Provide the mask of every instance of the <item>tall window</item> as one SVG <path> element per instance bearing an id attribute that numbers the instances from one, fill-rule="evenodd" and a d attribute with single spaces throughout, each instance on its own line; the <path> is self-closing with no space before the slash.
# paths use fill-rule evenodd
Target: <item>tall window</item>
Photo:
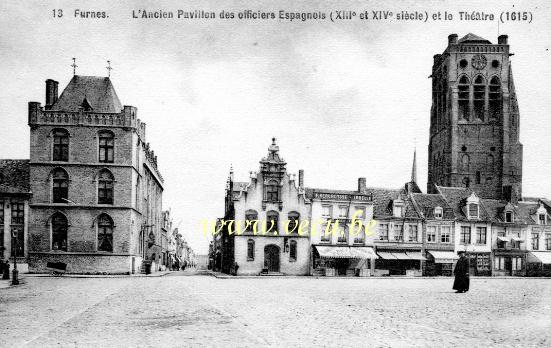
<path id="1" fill-rule="evenodd" d="M 11 204 L 11 224 L 23 225 L 24 223 L 24 203 L 23 203 L 16 202 Z"/>
<path id="2" fill-rule="evenodd" d="M 462 226 L 461 228 L 460 243 L 463 244 L 470 244 L 471 240 L 471 228 L 467 226 Z"/>
<path id="3" fill-rule="evenodd" d="M 247 261 L 252 261 L 254 260 L 255 252 L 255 244 L 254 240 L 250 239 L 247 242 Z"/>
<path id="4" fill-rule="evenodd" d="M 267 185 L 266 188 L 267 197 L 267 201 L 272 202 L 277 202 L 279 199 L 279 186 L 276 180 L 270 180 Z"/>
<path id="5" fill-rule="evenodd" d="M 512 223 L 513 221 L 513 212 L 511 211 L 507 211 L 505 214 L 505 222 Z"/>
<path id="6" fill-rule="evenodd" d="M 462 171 L 464 172 L 468 172 L 470 168 L 470 159 L 468 155 L 467 154 L 463 154 L 461 158 Z"/>
<path id="7" fill-rule="evenodd" d="M 258 213 L 254 210 L 247 210 L 245 214 L 245 231 L 247 231 L 252 232 L 254 229 L 254 225 L 255 223 L 258 219 Z"/>
<path id="8" fill-rule="evenodd" d="M 477 232 L 477 244 L 486 244 L 487 231 L 486 227 L 478 227 L 476 228 Z"/>
<path id="9" fill-rule="evenodd" d="M 546 250 L 551 250 L 551 233 L 547 233 L 546 236 L 545 240 L 546 246 Z"/>
<path id="10" fill-rule="evenodd" d="M 346 206 L 339 206 L 339 219 L 344 220 L 348 218 L 348 207 Z"/>
<path id="11" fill-rule="evenodd" d="M 340 225 L 338 231 L 338 237 L 337 242 L 340 243 L 347 243 L 348 239 L 347 236 L 347 232 L 348 232 L 345 226 Z"/>
<path id="12" fill-rule="evenodd" d="M 98 251 L 102 251 L 113 252 L 113 222 L 111 218 L 105 214 L 101 214 L 98 219 Z"/>
<path id="13" fill-rule="evenodd" d="M 435 243 L 436 241 L 436 226 L 427 226 L 427 242 L 431 243 Z"/>
<path id="14" fill-rule="evenodd" d="M 330 220 L 332 217 L 332 206 L 328 205 L 324 205 L 323 207 L 322 205 L 322 218 L 326 220 Z"/>
<path id="15" fill-rule="evenodd" d="M 323 242 L 331 242 L 331 233 L 327 233 L 326 235 L 326 230 L 328 226 L 329 225 L 325 224 L 321 226 L 320 237 L 320 241 Z"/>
<path id="16" fill-rule="evenodd" d="M 394 227 L 394 240 L 399 242 L 403 242 L 403 225 L 397 224 L 395 224 Z"/>
<path id="17" fill-rule="evenodd" d="M 441 226 L 441 234 L 440 232 L 441 242 L 444 243 L 450 243 L 451 241 L 451 227 L 449 226 Z"/>
<path id="18" fill-rule="evenodd" d="M 51 220 L 52 238 L 52 250 L 67 251 L 67 237 L 68 223 L 66 218 L 62 213 L 57 213 L 52 216 Z"/>
<path id="19" fill-rule="evenodd" d="M 410 226 L 409 224 L 409 241 L 412 242 L 417 242 L 418 240 L 418 226 L 416 225 L 411 224 Z"/>
<path id="20" fill-rule="evenodd" d="M 389 225 L 387 224 L 380 224 L 379 227 L 379 240 L 386 241 L 388 241 L 389 237 L 388 235 L 389 233 Z"/>
<path id="21" fill-rule="evenodd" d="M 53 155 L 52 157 L 53 161 L 68 161 L 69 139 L 69 134 L 66 130 L 62 129 L 57 129 L 53 131 Z"/>
<path id="22" fill-rule="evenodd" d="M 266 231 L 270 231 L 272 233 L 279 231 L 279 226 L 278 224 L 279 216 L 278 212 L 274 211 L 269 211 L 268 213 L 267 211 Z"/>
<path id="23" fill-rule="evenodd" d="M 484 78 L 482 76 L 478 76 L 475 80 L 473 88 L 473 108 L 475 117 L 480 120 L 484 120 L 485 99 L 486 89 Z"/>
<path id="24" fill-rule="evenodd" d="M 290 242 L 289 257 L 291 261 L 296 261 L 297 257 L 297 243 L 295 240 L 291 240 Z"/>
<path id="25" fill-rule="evenodd" d="M 4 201 L 0 200 L 0 225 L 4 224 Z M 3 238 L 0 242 L 1 243 L 3 242 Z M 3 232 L 3 228 L 2 230 L 0 232 Z"/>
<path id="26" fill-rule="evenodd" d="M 539 250 L 539 234 L 537 233 L 532 233 L 532 250 Z"/>
<path id="27" fill-rule="evenodd" d="M 114 135 L 110 132 L 105 131 L 100 133 L 99 134 L 99 162 L 111 163 L 114 162 Z"/>
<path id="28" fill-rule="evenodd" d="M 460 119 L 469 120 L 470 116 L 469 107 L 469 81 L 465 75 L 459 80 L 458 89 L 458 105 L 459 117 Z"/>
<path id="29" fill-rule="evenodd" d="M 112 173 L 107 170 L 103 170 L 99 173 L 98 182 L 98 204 L 113 204 L 113 185 L 114 179 Z"/>
<path id="30" fill-rule="evenodd" d="M 471 204 L 468 204 L 468 214 L 469 218 L 478 218 L 479 216 L 479 209 L 478 204 L 473 203 L 469 203 Z"/>
<path id="31" fill-rule="evenodd" d="M 298 233 L 299 221 L 300 214 L 297 212 L 293 211 L 288 213 L 288 220 L 289 220 L 287 233 Z"/>
<path id="32" fill-rule="evenodd" d="M 489 117 L 491 118 L 500 119 L 501 115 L 502 105 L 501 98 L 502 100 L 501 93 L 501 85 L 500 81 L 498 77 L 493 77 L 490 82 L 489 89 Z"/>
<path id="33" fill-rule="evenodd" d="M 60 168 L 55 169 L 52 175 L 53 177 L 53 189 L 52 191 L 53 203 L 68 203 L 68 186 L 69 180 L 68 175 L 66 171 Z"/>

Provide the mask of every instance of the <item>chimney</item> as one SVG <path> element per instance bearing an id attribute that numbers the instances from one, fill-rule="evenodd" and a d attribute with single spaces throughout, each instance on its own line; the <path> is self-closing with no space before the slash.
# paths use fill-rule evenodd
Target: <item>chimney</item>
<path id="1" fill-rule="evenodd" d="M 450 45 L 459 43 L 458 42 L 458 35 L 456 34 L 450 34 L 448 37 L 448 44 Z"/>
<path id="2" fill-rule="evenodd" d="M 498 37 L 498 44 L 503 45 L 507 45 L 508 43 L 508 35 L 501 35 L 499 36 Z"/>
<path id="3" fill-rule="evenodd" d="M 58 98 L 58 82 L 51 79 L 47 79 L 49 80 L 46 80 L 46 101 L 45 105 L 46 109 L 49 109 L 57 102 Z"/>
<path id="4" fill-rule="evenodd" d="M 358 192 L 365 192 L 367 190 L 366 183 L 366 178 L 362 177 L 358 178 Z"/>
<path id="5" fill-rule="evenodd" d="M 303 188 L 304 186 L 304 170 L 300 169 L 299 172 L 299 178 L 298 180 L 299 188 Z"/>

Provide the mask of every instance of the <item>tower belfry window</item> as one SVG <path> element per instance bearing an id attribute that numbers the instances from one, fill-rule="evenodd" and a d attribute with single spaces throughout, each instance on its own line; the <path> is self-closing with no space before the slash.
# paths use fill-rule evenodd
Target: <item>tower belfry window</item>
<path id="1" fill-rule="evenodd" d="M 495 119 L 500 119 L 501 115 L 502 104 L 501 99 L 501 84 L 499 78 L 494 76 L 490 81 L 489 90 L 489 104 L 488 109 L 489 113 L 489 117 Z"/>
<path id="2" fill-rule="evenodd" d="M 486 89 L 484 78 L 482 76 L 478 76 L 475 80 L 473 90 L 473 109 L 475 117 L 480 120 L 484 120 L 485 103 L 485 99 Z"/>
<path id="3" fill-rule="evenodd" d="M 458 89 L 458 103 L 459 119 L 470 120 L 469 103 L 469 82 L 468 77 L 464 76 L 459 80 Z"/>

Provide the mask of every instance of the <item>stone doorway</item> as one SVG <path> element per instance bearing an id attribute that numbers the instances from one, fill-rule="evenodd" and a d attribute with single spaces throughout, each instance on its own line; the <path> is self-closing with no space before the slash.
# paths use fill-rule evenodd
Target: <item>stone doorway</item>
<path id="1" fill-rule="evenodd" d="M 264 251 L 264 266 L 268 271 L 269 272 L 279 272 L 280 266 L 280 248 L 277 246 L 272 244 L 270 245 L 265 246 Z"/>

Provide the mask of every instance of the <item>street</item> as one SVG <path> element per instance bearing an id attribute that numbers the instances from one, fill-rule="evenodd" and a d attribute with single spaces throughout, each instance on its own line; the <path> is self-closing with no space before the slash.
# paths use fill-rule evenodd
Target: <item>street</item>
<path id="1" fill-rule="evenodd" d="M 212 276 L 175 272 L 161 277 L 79 278 L 25 277 L 23 286 L 0 289 L 1 345 L 8 347 L 62 346 L 67 347 L 206 347 L 310 346 L 323 347 L 337 346 L 356 347 L 453 346 L 507 346 L 530 347 L 551 345 L 551 281 L 547 279 L 515 278 L 511 279 L 471 278 L 471 292 L 456 295 L 451 289 L 453 279 L 339 278 L 269 278 L 220 279 Z"/>

